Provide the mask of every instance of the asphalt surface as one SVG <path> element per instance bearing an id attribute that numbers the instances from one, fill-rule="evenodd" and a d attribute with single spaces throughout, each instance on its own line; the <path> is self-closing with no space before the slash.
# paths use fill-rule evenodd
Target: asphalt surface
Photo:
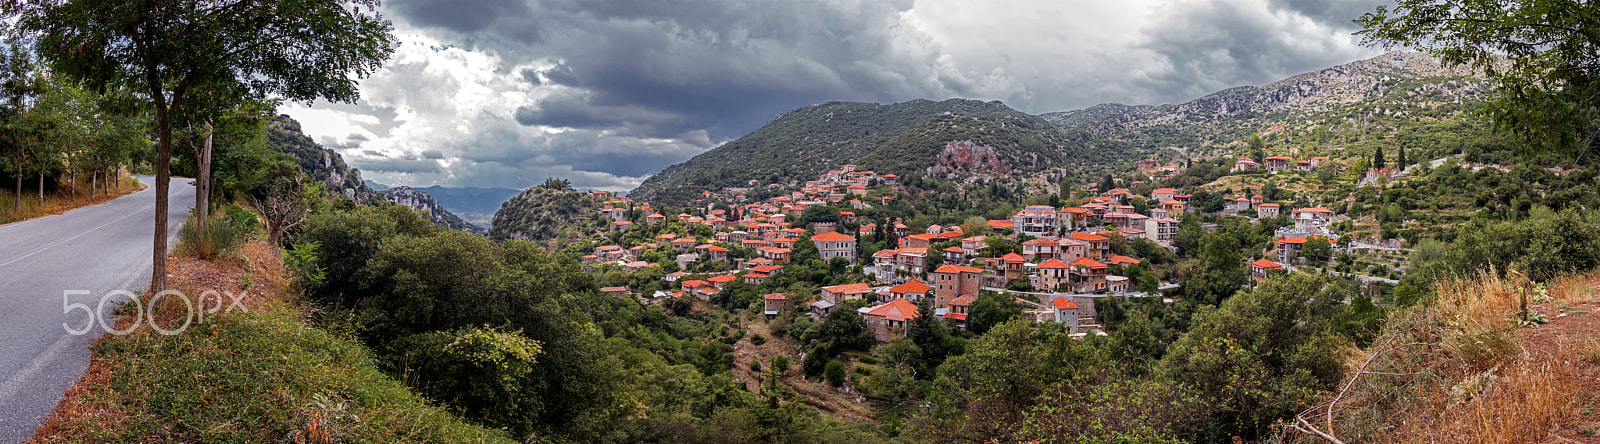
<path id="1" fill-rule="evenodd" d="M 30 438 L 46 416 L 54 409 L 64 392 L 84 374 L 90 361 L 89 341 L 106 333 L 101 324 L 111 324 L 110 311 L 126 297 L 110 293 L 117 290 L 140 291 L 148 287 L 154 226 L 155 189 L 153 177 L 139 177 L 149 188 L 105 203 L 83 207 L 60 214 L 0 226 L 0 443 L 22 442 Z M 175 238 L 196 194 L 189 178 L 172 178 L 169 193 L 169 240 Z M 87 308 L 65 309 L 71 304 L 84 304 Z M 100 320 L 92 320 L 88 310 L 93 310 Z"/>

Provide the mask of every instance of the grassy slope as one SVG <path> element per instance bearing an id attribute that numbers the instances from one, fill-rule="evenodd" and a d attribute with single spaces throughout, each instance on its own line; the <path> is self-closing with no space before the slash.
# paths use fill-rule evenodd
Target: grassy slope
<path id="1" fill-rule="evenodd" d="M 305 310 L 292 305 L 280 277 L 284 271 L 271 248 L 258 241 L 244 249 L 248 260 L 228 259 L 219 264 L 174 256 L 176 289 L 212 288 L 249 291 L 251 312 L 210 318 L 175 336 L 156 335 L 146 326 L 133 335 L 97 340 L 90 370 L 68 394 L 35 438 L 35 442 L 119 442 L 142 441 L 230 442 L 513 442 L 503 432 L 471 425 L 417 395 L 376 368 L 369 354 L 358 342 L 304 324 Z M 181 325 L 181 318 L 167 327 Z"/>

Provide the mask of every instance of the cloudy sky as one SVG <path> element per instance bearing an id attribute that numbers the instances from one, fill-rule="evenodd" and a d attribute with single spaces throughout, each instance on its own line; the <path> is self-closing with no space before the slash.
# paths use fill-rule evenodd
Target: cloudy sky
<path id="1" fill-rule="evenodd" d="M 386 184 L 526 188 L 553 176 L 567 178 L 577 187 L 629 191 L 652 173 L 756 129 L 783 111 L 825 101 L 893 102 L 958 97 L 1000 101 L 1030 114 L 1069 110 L 1106 102 L 1133 104 L 1181 103 L 1227 87 L 1265 84 L 1288 76 L 1376 55 L 1382 50 L 1360 46 L 1352 20 L 1383 0 L 679 0 L 675 1 L 387 0 L 382 7 L 401 43 L 386 68 L 361 83 L 362 101 L 356 104 L 287 105 L 280 110 L 298 119 L 309 136 L 338 151 L 367 178 Z"/>

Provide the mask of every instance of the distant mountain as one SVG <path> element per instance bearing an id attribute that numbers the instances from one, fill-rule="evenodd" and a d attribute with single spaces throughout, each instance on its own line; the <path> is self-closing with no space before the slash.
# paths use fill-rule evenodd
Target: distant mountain
<path id="1" fill-rule="evenodd" d="M 386 202 L 400 204 L 429 214 L 434 223 L 442 227 L 482 234 L 486 231 L 483 227 L 473 225 L 448 211 L 430 195 L 403 187 L 376 191 L 368 185 L 377 183 L 360 179 L 360 170 L 348 167 L 338 153 L 322 147 L 309 137 L 303 134 L 299 123 L 286 115 L 277 115 L 268 125 L 268 147 L 295 158 L 296 162 L 309 177 L 320 182 L 329 191 L 351 199 L 362 205 L 375 205 Z"/>
<path id="2" fill-rule="evenodd" d="M 387 185 L 381 184 L 371 180 L 363 180 L 363 183 L 369 188 L 375 191 L 384 191 L 392 187 Z"/>
<path id="3" fill-rule="evenodd" d="M 814 180 L 819 174 L 844 165 L 858 163 L 892 140 L 914 130 L 915 134 L 901 139 L 894 151 L 935 152 L 948 143 L 968 139 L 991 140 L 1007 157 L 1014 147 L 1039 154 L 1014 166 L 1038 166 L 1062 159 L 1061 155 L 1041 155 L 1046 151 L 1055 152 L 1069 148 L 1036 144 L 1069 143 L 1070 139 L 1052 133 L 1058 131 L 1037 118 L 1012 109 L 998 101 L 986 102 L 963 99 L 951 99 L 938 102 L 920 99 L 888 105 L 850 102 L 833 102 L 803 107 L 781 114 L 770 123 L 742 137 L 668 168 L 648 179 L 628 195 L 636 200 L 681 203 L 694 199 L 701 190 L 747 185 L 752 180 L 762 183 Z M 895 161 L 885 154 L 877 157 L 879 166 L 896 167 L 888 171 L 904 171 L 929 167 L 938 162 L 931 158 Z M 923 127 L 937 117 L 947 115 L 981 119 L 958 125 L 949 117 L 930 127 Z M 979 136 L 987 131 L 1003 129 L 1011 134 L 1007 138 Z"/>
<path id="4" fill-rule="evenodd" d="M 499 210 L 502 204 L 522 191 L 513 189 L 501 188 L 453 187 L 432 186 L 415 189 L 431 195 L 446 209 L 467 221 L 484 228 L 488 228 L 491 224 L 494 213 Z"/>
<path id="5" fill-rule="evenodd" d="M 437 225 L 450 229 L 482 234 L 488 232 L 484 228 L 467 222 L 446 209 L 429 193 L 418 191 L 405 186 L 397 186 L 379 193 L 386 201 L 412 208 L 430 215 L 433 222 Z"/>
<path id="6" fill-rule="evenodd" d="M 1252 134 L 1273 135 L 1300 145 L 1349 147 L 1357 142 L 1455 117 L 1479 107 L 1492 89 L 1486 80 L 1465 68 L 1444 68 L 1438 60 L 1424 53 L 1394 51 L 1369 59 L 1293 76 L 1264 86 L 1245 86 L 1227 89 L 1182 104 L 1151 106 L 1104 104 L 1078 110 L 1042 114 L 1042 118 L 1070 131 L 1128 144 L 1141 149 L 1175 148 L 1184 150 L 1236 142 Z"/>
<path id="7" fill-rule="evenodd" d="M 544 187 L 534 187 L 520 193 L 505 202 L 494 215 L 489 235 L 496 240 L 516 239 L 538 241 L 555 241 L 570 240 L 606 230 L 610 221 L 599 216 L 600 202 L 584 193 L 571 190 L 560 190 Z"/>

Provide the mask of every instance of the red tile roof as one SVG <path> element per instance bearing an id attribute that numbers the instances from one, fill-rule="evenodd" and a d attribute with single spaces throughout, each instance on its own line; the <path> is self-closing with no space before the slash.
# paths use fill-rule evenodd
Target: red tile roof
<path id="1" fill-rule="evenodd" d="M 1008 263 L 1019 263 L 1026 262 L 1026 259 L 1024 257 L 1013 252 L 1014 253 L 1009 253 L 1001 257 L 1000 259 Z"/>
<path id="2" fill-rule="evenodd" d="M 763 300 L 784 300 L 788 297 L 783 293 L 770 293 L 763 296 Z"/>
<path id="3" fill-rule="evenodd" d="M 1067 238 L 1089 242 L 1101 242 L 1108 241 L 1108 238 L 1099 235 L 1079 232 L 1081 233 L 1074 233 Z"/>
<path id="4" fill-rule="evenodd" d="M 913 279 L 905 283 L 896 286 L 889 289 L 890 293 L 925 293 L 931 290 L 931 287 L 921 281 L 916 279 Z"/>
<path id="5" fill-rule="evenodd" d="M 854 284 L 848 284 L 826 287 L 822 289 L 826 291 L 837 294 L 862 294 L 871 292 L 871 288 L 869 284 L 865 283 L 856 283 Z"/>
<path id="6" fill-rule="evenodd" d="M 1127 264 L 1138 264 L 1141 262 L 1139 260 L 1130 257 L 1118 255 L 1110 255 L 1110 265 Z"/>
<path id="7" fill-rule="evenodd" d="M 982 273 L 983 270 L 975 267 L 952 265 L 944 265 L 933 271 L 936 273 Z"/>
<path id="8" fill-rule="evenodd" d="M 1255 268 L 1272 269 L 1279 269 L 1281 270 L 1285 268 L 1278 263 L 1265 259 L 1261 259 L 1252 263 L 1251 266 Z"/>
<path id="9" fill-rule="evenodd" d="M 812 241 L 852 241 L 856 240 L 855 238 L 836 232 L 829 232 L 812 236 Z"/>
<path id="10" fill-rule="evenodd" d="M 1052 304 L 1058 309 L 1078 309 L 1079 307 L 1068 297 L 1059 297 L 1053 300 L 1052 299 Z"/>
<path id="11" fill-rule="evenodd" d="M 736 277 L 732 275 L 720 275 L 706 279 L 710 282 L 715 283 L 727 283 L 732 281 L 736 279 Z"/>
<path id="12" fill-rule="evenodd" d="M 1038 265 L 1038 267 L 1042 269 L 1064 269 L 1069 268 L 1069 265 L 1061 260 L 1053 258 Z"/>
<path id="13" fill-rule="evenodd" d="M 876 316 L 883 317 L 889 320 L 902 321 L 915 318 L 919 315 L 918 311 L 918 307 L 903 299 L 895 299 L 886 303 L 873 308 L 865 314 L 869 316 Z"/>
<path id="14" fill-rule="evenodd" d="M 1075 260 L 1068 265 L 1087 267 L 1093 269 L 1098 269 L 1107 268 L 1107 265 L 1104 264 L 1086 257 Z"/>

